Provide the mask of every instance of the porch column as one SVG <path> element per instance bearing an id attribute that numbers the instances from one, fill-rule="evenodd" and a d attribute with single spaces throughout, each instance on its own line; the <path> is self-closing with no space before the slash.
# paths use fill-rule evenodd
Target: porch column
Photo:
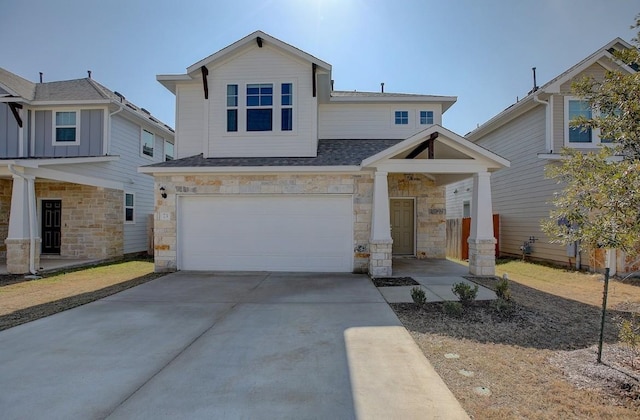
<path id="1" fill-rule="evenodd" d="M 388 191 L 387 172 L 376 171 L 374 177 L 371 231 L 370 243 L 369 274 L 374 277 L 379 277 L 390 276 L 392 273 L 392 241 L 390 227 L 390 216 Z"/>
<path id="2" fill-rule="evenodd" d="M 471 214 L 471 232 L 468 240 L 469 248 L 469 270 L 470 274 L 477 275 L 490 276 L 495 275 L 495 246 L 496 240 L 493 234 L 493 222 L 490 177 L 490 172 L 479 172 L 474 175 L 473 180 L 473 190 Z"/>
<path id="3" fill-rule="evenodd" d="M 6 249 L 7 271 L 12 274 L 23 274 L 30 272 L 31 235 L 36 241 L 34 252 L 34 259 L 36 270 L 39 265 L 39 240 L 36 226 L 33 235 L 30 234 L 30 215 L 35 215 L 35 198 L 34 177 L 27 175 L 13 175 L 13 180 L 11 204 L 8 234 L 5 241 Z"/>

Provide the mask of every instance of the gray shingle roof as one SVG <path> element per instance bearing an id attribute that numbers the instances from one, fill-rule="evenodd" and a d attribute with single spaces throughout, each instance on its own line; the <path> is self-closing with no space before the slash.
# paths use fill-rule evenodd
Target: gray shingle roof
<path id="1" fill-rule="evenodd" d="M 398 139 L 375 140 L 371 139 L 340 139 L 338 140 L 319 140 L 317 157 L 256 157 L 234 158 L 204 158 L 200 155 L 149 165 L 147 167 L 169 168 L 192 167 L 261 167 L 284 166 L 359 166 L 363 160 L 380 152 L 402 141 Z"/>
<path id="2" fill-rule="evenodd" d="M 35 100 L 40 101 L 62 101 L 85 100 L 101 100 L 110 99 L 97 88 L 89 78 L 79 79 L 63 81 L 59 81 L 40 83 L 36 85 L 36 89 Z"/>
<path id="3" fill-rule="evenodd" d="M 29 81 L 0 67 L 0 83 L 4 85 L 8 88 L 27 100 L 33 100 L 35 93 L 35 83 Z"/>

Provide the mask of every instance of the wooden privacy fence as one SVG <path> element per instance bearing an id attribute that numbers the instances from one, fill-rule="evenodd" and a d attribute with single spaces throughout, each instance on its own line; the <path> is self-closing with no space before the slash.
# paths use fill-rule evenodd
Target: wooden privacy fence
<path id="1" fill-rule="evenodd" d="M 447 257 L 463 260 L 467 260 L 469 257 L 469 249 L 467 241 L 470 235 L 471 218 L 461 218 L 459 219 L 451 219 L 447 220 L 446 233 L 446 253 Z M 496 257 L 499 256 L 499 233 L 500 219 L 498 214 L 493 214 L 493 228 L 494 236 L 496 239 L 495 253 Z"/>

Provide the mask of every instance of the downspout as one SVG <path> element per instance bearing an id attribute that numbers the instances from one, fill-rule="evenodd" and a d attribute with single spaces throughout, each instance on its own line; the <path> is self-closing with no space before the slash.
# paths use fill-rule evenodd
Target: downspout
<path id="1" fill-rule="evenodd" d="M 546 152 L 551 154 L 553 150 L 552 133 L 552 116 L 549 111 L 550 100 L 546 101 L 539 99 L 538 95 L 534 95 L 533 98 L 534 102 L 536 102 L 545 105 L 545 129 L 546 133 L 545 134 Z"/>
<path id="2" fill-rule="evenodd" d="M 35 256 L 36 238 L 35 234 L 37 213 L 36 215 L 34 180 L 16 171 L 13 166 L 15 164 L 11 163 L 8 166 L 9 173 L 24 179 L 27 183 L 28 193 L 29 197 L 28 198 L 29 230 L 30 249 L 29 264 L 29 270 L 32 275 L 37 275 L 37 272 L 35 268 Z"/>
<path id="3" fill-rule="evenodd" d="M 109 116 L 107 131 L 107 137 L 106 141 L 107 145 L 105 152 L 105 155 L 108 155 L 110 150 L 111 139 L 111 135 L 112 117 L 122 111 L 123 111 L 124 107 L 125 106 L 119 105 L 119 109 L 113 112 L 108 114 Z"/>

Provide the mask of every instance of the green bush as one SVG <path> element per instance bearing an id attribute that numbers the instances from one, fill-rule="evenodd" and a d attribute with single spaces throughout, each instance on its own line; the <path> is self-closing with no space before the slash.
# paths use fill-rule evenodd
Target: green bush
<path id="1" fill-rule="evenodd" d="M 511 292 L 509 286 L 509 282 L 507 276 L 505 275 L 496 285 L 496 294 L 499 299 L 502 299 L 506 301 L 510 300 L 511 296 Z"/>
<path id="2" fill-rule="evenodd" d="M 479 287 L 477 284 L 472 287 L 467 283 L 463 282 L 459 282 L 454 284 L 452 288 L 452 292 L 457 296 L 461 304 L 466 306 L 472 303 L 476 298 Z"/>
<path id="3" fill-rule="evenodd" d="M 415 304 L 422 306 L 426 305 L 427 301 L 426 294 L 424 290 L 420 287 L 413 287 L 411 290 L 411 296 Z"/>
<path id="4" fill-rule="evenodd" d="M 494 305 L 495 310 L 502 315 L 509 316 L 513 315 L 515 312 L 515 307 L 512 301 L 507 300 L 499 297 L 495 302 Z"/>
<path id="5" fill-rule="evenodd" d="M 459 302 L 448 301 L 444 303 L 444 311 L 447 315 L 455 317 L 461 317 L 463 313 L 463 305 Z"/>
<path id="6" fill-rule="evenodd" d="M 632 368 L 633 366 L 633 360 L 637 357 L 640 352 L 638 348 L 640 344 L 640 315 L 634 314 L 631 319 L 625 319 L 621 321 L 620 325 L 619 336 L 619 340 L 627 345 L 632 351 L 635 357 L 632 358 Z"/>

